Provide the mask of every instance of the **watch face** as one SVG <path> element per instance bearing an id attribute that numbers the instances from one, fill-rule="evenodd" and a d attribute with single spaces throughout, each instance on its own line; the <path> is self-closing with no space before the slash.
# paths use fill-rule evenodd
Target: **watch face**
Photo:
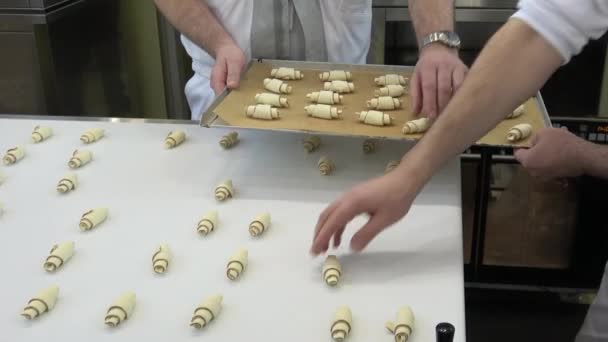
<path id="1" fill-rule="evenodd" d="M 455 33 L 453 32 L 448 33 L 450 34 L 446 34 L 447 39 L 447 43 L 452 46 L 456 47 L 460 46 L 461 41 L 460 40 L 459 36 Z"/>

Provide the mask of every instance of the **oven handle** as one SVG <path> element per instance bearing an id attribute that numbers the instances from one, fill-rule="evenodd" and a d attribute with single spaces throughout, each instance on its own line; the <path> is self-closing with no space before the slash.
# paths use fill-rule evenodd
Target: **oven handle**
<path id="1" fill-rule="evenodd" d="M 507 163 L 518 163 L 518 162 L 513 155 L 503 155 L 496 154 L 492 155 L 492 162 Z M 460 155 L 461 161 L 480 161 L 481 159 L 481 155 L 476 153 L 464 153 Z"/>
<path id="2" fill-rule="evenodd" d="M 516 9 L 483 9 L 461 8 L 455 8 L 455 22 L 482 22 L 505 23 L 516 11 Z M 385 18 L 386 22 L 411 22 L 411 16 L 408 8 L 402 8 L 386 8 L 386 13 Z"/>

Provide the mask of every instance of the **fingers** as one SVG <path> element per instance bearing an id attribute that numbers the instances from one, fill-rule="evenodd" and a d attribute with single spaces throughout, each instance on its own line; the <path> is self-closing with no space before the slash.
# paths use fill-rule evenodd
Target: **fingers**
<path id="1" fill-rule="evenodd" d="M 443 110 L 449 101 L 452 95 L 452 73 L 453 73 L 451 68 L 442 68 L 438 70 L 437 77 L 437 103 L 438 101 L 437 116 Z"/>
<path id="2" fill-rule="evenodd" d="M 519 163 L 524 166 L 528 165 L 528 161 L 530 153 L 530 149 L 521 148 L 520 149 L 516 149 L 514 152 L 514 156 Z"/>
<path id="3" fill-rule="evenodd" d="M 388 220 L 380 213 L 375 213 L 377 214 L 372 215 L 368 222 L 352 237 L 351 242 L 351 249 L 358 252 L 364 249 L 380 232 L 386 228 L 389 224 Z"/>
<path id="4" fill-rule="evenodd" d="M 452 92 L 453 94 L 457 91 L 464 81 L 464 79 L 466 75 L 466 68 L 457 68 L 453 70 L 452 79 L 452 84 L 453 88 Z"/>
<path id="5" fill-rule="evenodd" d="M 427 117 L 431 119 L 435 119 L 437 115 L 437 68 L 428 68 L 420 71 L 420 75 L 421 79 L 422 99 L 422 113 L 426 114 Z"/>
<path id="6" fill-rule="evenodd" d="M 418 73 L 414 71 L 414 74 L 410 82 L 410 95 L 412 108 L 412 112 L 417 115 L 420 114 L 422 107 L 422 93 L 420 87 L 420 77 L 418 77 Z"/>
<path id="7" fill-rule="evenodd" d="M 240 83 L 240 79 L 242 70 L 242 66 L 240 62 L 238 61 L 228 61 L 227 64 L 227 74 L 226 85 L 229 89 L 233 89 L 238 88 L 238 87 Z"/>
<path id="8" fill-rule="evenodd" d="M 343 229 L 340 229 L 334 233 L 333 238 L 333 247 L 336 248 L 340 246 L 342 240 L 342 236 L 344 232 L 344 229 L 346 227 L 341 228 Z"/>
<path id="9" fill-rule="evenodd" d="M 321 229 L 325 224 L 330 215 L 335 209 L 339 204 L 339 201 L 335 201 L 323 211 L 320 215 L 316 225 L 314 234 L 313 239 L 313 243 Z"/>
<path id="10" fill-rule="evenodd" d="M 325 223 L 321 227 L 314 241 L 310 252 L 314 255 L 326 252 L 329 246 L 329 241 L 335 234 L 344 230 L 346 226 L 354 217 L 358 215 L 361 211 L 356 200 L 351 198 L 342 200 L 340 202 L 336 207 L 329 215 Z"/>
<path id="11" fill-rule="evenodd" d="M 226 85 L 226 76 L 227 68 L 225 59 L 217 59 L 212 71 L 211 76 L 211 81 L 210 79 L 211 86 L 217 96 L 225 89 Z"/>

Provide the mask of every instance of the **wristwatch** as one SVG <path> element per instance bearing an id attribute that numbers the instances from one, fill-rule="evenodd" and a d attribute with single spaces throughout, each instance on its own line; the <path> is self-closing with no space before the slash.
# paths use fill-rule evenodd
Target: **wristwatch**
<path id="1" fill-rule="evenodd" d="M 437 31 L 439 32 L 434 32 L 423 38 L 421 42 L 420 47 L 422 48 L 433 43 L 440 43 L 448 47 L 452 48 L 459 49 L 461 43 L 460 38 L 457 33 L 450 31 Z"/>

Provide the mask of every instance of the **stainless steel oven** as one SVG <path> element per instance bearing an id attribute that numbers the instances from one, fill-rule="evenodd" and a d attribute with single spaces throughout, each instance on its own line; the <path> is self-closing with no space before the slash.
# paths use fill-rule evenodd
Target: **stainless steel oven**
<path id="1" fill-rule="evenodd" d="M 501 287 L 505 285 L 531 288 L 548 287 L 558 289 L 593 289 L 598 285 L 608 254 L 608 225 L 603 222 L 600 198 L 608 191 L 608 183 L 587 177 L 571 180 L 566 183 L 542 182 L 531 177 L 516 163 L 511 150 L 486 148 L 473 148 L 462 156 L 462 195 L 466 281 L 470 284 Z M 566 67 L 559 70 L 540 91 L 550 115 L 581 116 L 585 114 L 597 115 L 606 49 L 607 37 L 592 43 Z M 372 42 L 367 62 L 403 65 L 413 65 L 417 62 L 418 48 L 406 0 L 374 0 Z M 461 59 L 470 66 L 487 41 L 516 11 L 517 0 L 455 0 L 455 28 L 462 40 Z M 608 131 L 602 132 L 601 121 L 552 117 L 554 123 L 569 125 L 572 130 L 586 134 L 585 138 L 603 143 L 608 140 Z"/>

